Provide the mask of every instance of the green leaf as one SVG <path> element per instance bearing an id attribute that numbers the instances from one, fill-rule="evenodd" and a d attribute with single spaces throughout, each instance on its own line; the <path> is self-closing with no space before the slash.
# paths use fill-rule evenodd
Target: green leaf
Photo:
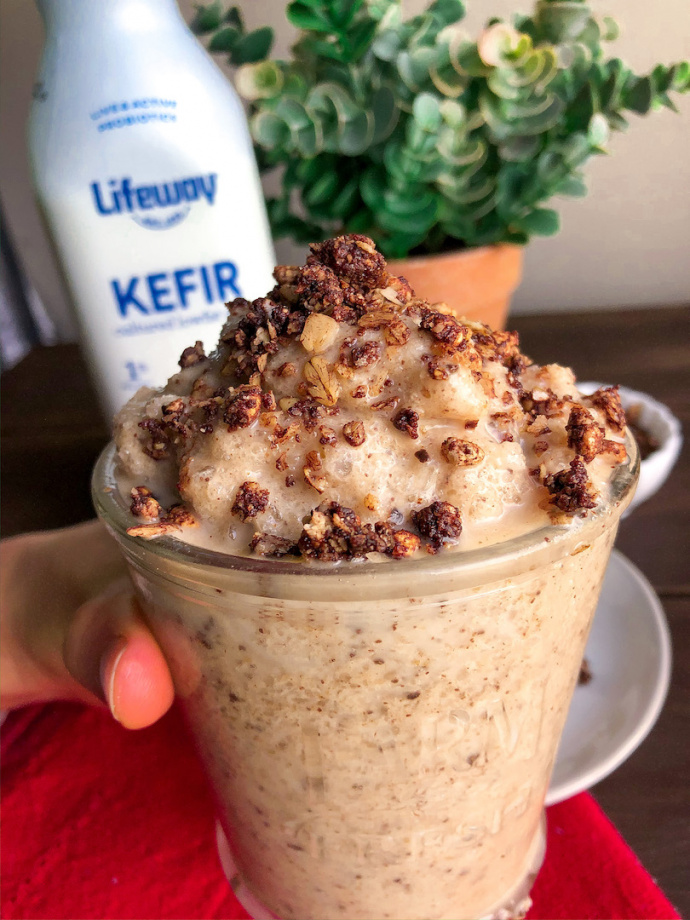
<path id="1" fill-rule="evenodd" d="M 544 236 L 551 236 L 558 232 L 560 226 L 560 222 L 558 213 L 552 209 L 542 208 L 537 208 L 527 214 L 515 222 L 518 229 L 526 233 Z"/>
<path id="2" fill-rule="evenodd" d="M 588 48 L 595 60 L 601 55 L 601 47 L 600 43 L 601 37 L 601 31 L 596 19 L 590 17 L 584 29 L 577 38 L 577 42 Z"/>
<path id="3" fill-rule="evenodd" d="M 232 6 L 224 16 L 224 21 L 238 30 L 242 33 L 244 32 L 244 24 L 241 12 L 237 6 Z"/>
<path id="4" fill-rule="evenodd" d="M 295 27 L 300 30 L 330 33 L 332 30 L 332 25 L 329 19 L 318 8 L 319 5 L 305 2 L 302 0 L 295 0 L 295 2 L 289 3 L 286 10 L 286 15 L 289 22 Z"/>
<path id="5" fill-rule="evenodd" d="M 273 41 L 274 34 L 272 27 L 263 27 L 247 34 L 241 38 L 235 45 L 232 51 L 231 58 L 233 64 L 237 65 L 256 62 L 263 59 L 269 54 Z"/>
<path id="6" fill-rule="evenodd" d="M 293 135 L 296 147 L 300 154 L 306 158 L 312 158 L 322 151 L 323 147 L 323 137 L 320 125 L 319 123 L 310 121 L 307 125 L 295 131 Z"/>
<path id="7" fill-rule="evenodd" d="M 252 136 L 257 144 L 267 149 L 282 147 L 286 144 L 290 135 L 290 131 L 285 121 L 270 111 L 260 111 L 250 119 L 250 127 Z"/>
<path id="8" fill-rule="evenodd" d="M 609 125 L 605 116 L 600 113 L 595 113 L 590 121 L 588 128 L 588 139 L 591 145 L 598 148 L 604 147 L 609 139 Z"/>
<path id="9" fill-rule="evenodd" d="M 674 70 L 675 71 L 673 81 L 672 89 L 678 92 L 686 92 L 690 91 L 690 61 L 684 61 L 675 65 Z"/>
<path id="10" fill-rule="evenodd" d="M 393 131 L 400 117 L 400 110 L 397 105 L 395 94 L 389 86 L 383 84 L 374 93 L 371 100 L 371 111 L 374 118 L 374 131 L 371 144 L 376 145 L 387 139 Z"/>
<path id="11" fill-rule="evenodd" d="M 360 179 L 359 184 L 360 193 L 364 201 L 371 210 L 375 212 L 382 207 L 384 191 L 386 187 L 386 175 L 382 170 L 376 167 L 371 167 L 364 172 Z"/>
<path id="12" fill-rule="evenodd" d="M 442 117 L 438 100 L 429 93 L 422 93 L 415 98 L 413 105 L 413 116 L 416 122 L 424 131 L 431 132 L 436 132 L 441 125 Z"/>
<path id="13" fill-rule="evenodd" d="M 559 150 L 569 168 L 576 168 L 582 164 L 590 156 L 590 144 L 587 135 L 581 132 L 572 135 L 561 142 L 559 146 Z"/>
<path id="14" fill-rule="evenodd" d="M 465 75 L 459 73 L 451 59 L 450 47 L 447 43 L 439 42 L 436 47 L 435 59 L 429 69 L 429 75 L 435 87 L 441 95 L 451 99 L 457 98 L 462 94 L 469 82 L 469 78 Z"/>
<path id="15" fill-rule="evenodd" d="M 612 18 L 608 16 L 604 16 L 603 19 L 604 29 L 601 36 L 602 40 L 608 42 L 615 41 L 619 36 L 620 31 L 617 22 Z"/>
<path id="16" fill-rule="evenodd" d="M 275 108 L 275 113 L 284 120 L 292 132 L 296 132 L 306 127 L 312 123 L 313 119 L 304 105 L 297 100 L 282 96 Z"/>
<path id="17" fill-rule="evenodd" d="M 375 56 L 380 60 L 391 62 L 395 61 L 402 45 L 403 40 L 399 32 L 391 29 L 378 34 L 372 44 L 372 50 Z"/>
<path id="18" fill-rule="evenodd" d="M 499 150 L 501 157 L 508 162 L 517 162 L 532 159 L 539 151 L 541 144 L 540 138 L 533 136 L 522 137 L 517 136 L 508 139 L 500 145 Z"/>
<path id="19" fill-rule="evenodd" d="M 486 178 L 466 188 L 454 188 L 449 185 L 442 185 L 441 190 L 445 198 L 453 202 L 454 204 L 464 206 L 480 202 L 489 196 L 493 196 L 495 188 L 495 183 L 493 179 Z"/>
<path id="20" fill-rule="evenodd" d="M 623 99 L 625 107 L 640 114 L 647 114 L 652 106 L 653 96 L 653 85 L 651 79 L 647 77 L 641 77 L 633 80 L 631 84 L 624 90 Z"/>
<path id="21" fill-rule="evenodd" d="M 466 120 L 466 111 L 464 105 L 454 100 L 448 99 L 441 102 L 439 108 L 443 119 L 448 126 L 455 129 L 460 128 Z"/>
<path id="22" fill-rule="evenodd" d="M 227 27 L 221 29 L 214 34 L 210 40 L 208 46 L 208 50 L 212 52 L 223 52 L 228 53 L 232 51 L 240 37 L 240 33 L 235 27 Z"/>
<path id="23" fill-rule="evenodd" d="M 391 233 L 408 233 L 418 235 L 425 235 L 436 221 L 438 202 L 435 196 L 425 199 L 424 206 L 406 214 L 395 213 L 388 210 L 384 210 L 376 214 L 377 221 L 383 229 Z"/>
<path id="24" fill-rule="evenodd" d="M 347 44 L 349 48 L 347 56 L 347 61 L 351 63 L 356 62 L 368 51 L 371 46 L 378 27 L 378 22 L 371 20 L 364 20 L 350 29 L 347 34 Z"/>
<path id="25" fill-rule="evenodd" d="M 501 21 L 497 21 L 484 30 L 477 41 L 477 50 L 482 63 L 491 67 L 500 66 L 509 59 L 511 53 L 516 50 L 520 35 L 508 24 Z"/>
<path id="26" fill-rule="evenodd" d="M 221 25 L 222 19 L 222 7 L 220 0 L 216 0 L 208 5 L 198 4 L 194 7 L 196 11 L 195 16 L 190 25 L 190 29 L 196 34 L 201 35 L 215 30 Z"/>
<path id="27" fill-rule="evenodd" d="M 390 235 L 385 235 L 372 231 L 374 240 L 378 247 L 385 257 L 389 259 L 404 258 L 413 250 L 422 244 L 426 239 L 428 231 L 424 229 L 420 229 L 415 232 L 391 232 Z"/>
<path id="28" fill-rule="evenodd" d="M 427 10 L 427 14 L 433 16 L 440 28 L 442 28 L 460 21 L 464 18 L 466 12 L 464 3 L 460 0 L 434 0 Z"/>
<path id="29" fill-rule="evenodd" d="M 402 51 L 397 57 L 397 66 L 400 77 L 409 89 L 416 93 L 421 91 L 424 84 L 429 82 L 429 71 L 434 62 L 435 56 L 435 48 L 420 47 L 410 51 Z"/>
<path id="30" fill-rule="evenodd" d="M 338 145 L 340 152 L 347 156 L 357 156 L 363 153 L 370 145 L 374 132 L 374 118 L 371 112 L 367 110 L 362 110 L 352 119 L 342 125 L 338 135 Z"/>
<path id="31" fill-rule="evenodd" d="M 437 198 L 435 194 L 423 188 L 410 189 L 411 194 L 403 194 L 389 190 L 384 193 L 383 199 L 386 210 L 397 218 L 408 218 L 431 209 L 435 211 Z"/>
<path id="32" fill-rule="evenodd" d="M 593 116 L 598 109 L 598 101 L 595 96 L 595 91 L 593 86 L 585 83 L 566 110 L 564 118 L 565 125 L 569 132 L 573 132 L 586 129 L 590 123 Z"/>
<path id="33" fill-rule="evenodd" d="M 587 188 L 583 180 L 578 176 L 574 175 L 570 175 L 563 180 L 557 187 L 557 194 L 577 198 L 586 196 L 587 192 Z"/>
<path id="34" fill-rule="evenodd" d="M 332 200 L 336 193 L 340 185 L 340 179 L 336 171 L 325 171 L 317 178 L 314 183 L 304 189 L 302 197 L 305 204 L 310 208 L 321 205 Z"/>
<path id="35" fill-rule="evenodd" d="M 397 183 L 398 181 L 402 186 L 418 181 L 424 165 L 418 161 L 413 159 L 407 151 L 391 141 L 386 144 L 384 151 L 384 163 L 387 171 Z"/>
<path id="36" fill-rule="evenodd" d="M 342 188 L 338 194 L 332 199 L 330 209 L 331 216 L 335 219 L 343 221 L 349 218 L 353 210 L 358 210 L 361 205 L 361 201 L 359 193 L 359 183 L 357 177 L 352 177 Z"/>
<path id="37" fill-rule="evenodd" d="M 499 68 L 494 68 L 487 78 L 487 84 L 490 90 L 496 95 L 503 99 L 514 100 L 519 99 L 522 94 L 521 87 L 514 85 L 511 81 L 512 74 Z"/>
<path id="38" fill-rule="evenodd" d="M 609 125 L 612 130 L 624 131 L 628 128 L 629 124 L 627 120 L 623 116 L 616 112 L 608 112 L 607 117 Z"/>
<path id="39" fill-rule="evenodd" d="M 341 32 L 345 31 L 362 7 L 365 0 L 330 0 L 329 9 L 331 19 Z"/>
<path id="40" fill-rule="evenodd" d="M 585 4 L 576 0 L 541 0 L 537 4 L 535 21 L 541 35 L 548 41 L 554 44 L 571 41 L 579 37 L 585 27 L 590 16 L 590 10 Z"/>
<path id="41" fill-rule="evenodd" d="M 282 71 L 274 61 L 265 61 L 255 64 L 249 64 L 241 66 L 235 75 L 235 86 L 240 95 L 245 99 L 252 101 L 263 99 L 275 98 L 282 89 L 284 82 Z"/>

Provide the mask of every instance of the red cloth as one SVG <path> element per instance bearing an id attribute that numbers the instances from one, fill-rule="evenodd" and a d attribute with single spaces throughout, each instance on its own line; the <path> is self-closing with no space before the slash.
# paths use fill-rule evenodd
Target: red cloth
<path id="1" fill-rule="evenodd" d="M 162 918 L 227 918 L 247 918 L 222 874 L 215 849 L 213 805 L 177 712 L 172 712 L 151 729 L 134 733 L 120 728 L 105 712 L 67 704 L 29 708 L 9 715 L 2 730 L 3 764 L 2 918 L 60 919 L 98 918 Z M 532 919 L 635 918 L 653 920 L 679 917 L 589 794 L 581 794 L 548 810 L 548 840 L 546 861 L 533 890 Z"/>

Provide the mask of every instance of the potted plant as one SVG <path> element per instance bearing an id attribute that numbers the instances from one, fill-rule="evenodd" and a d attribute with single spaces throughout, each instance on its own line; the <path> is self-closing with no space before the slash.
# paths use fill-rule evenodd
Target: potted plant
<path id="1" fill-rule="evenodd" d="M 267 203 L 274 235 L 303 242 L 322 239 L 337 232 L 363 232 L 372 237 L 400 274 L 431 300 L 444 300 L 463 314 L 500 327 L 505 321 L 510 295 L 520 280 L 522 248 L 533 235 L 552 235 L 559 227 L 558 213 L 547 205 L 554 196 L 584 196 L 583 166 L 591 156 L 604 153 L 611 132 L 626 128 L 625 112 L 644 114 L 661 107 L 675 108 L 670 93 L 690 91 L 690 64 L 657 65 L 649 75 L 637 75 L 618 58 L 608 58 L 603 48 L 618 36 L 616 22 L 595 16 L 584 0 L 538 0 L 531 15 L 516 15 L 512 24 L 493 18 L 475 41 L 460 26 L 465 10 L 462 0 L 434 0 L 422 14 L 403 20 L 400 0 L 296 0 L 287 5 L 287 17 L 301 32 L 290 61 L 270 60 L 270 29 L 246 34 L 237 8 L 224 13 L 219 2 L 199 8 L 195 28 L 210 35 L 209 50 L 228 54 L 238 68 L 235 85 L 249 105 L 250 127 L 262 173 L 282 167 L 281 194 Z"/>

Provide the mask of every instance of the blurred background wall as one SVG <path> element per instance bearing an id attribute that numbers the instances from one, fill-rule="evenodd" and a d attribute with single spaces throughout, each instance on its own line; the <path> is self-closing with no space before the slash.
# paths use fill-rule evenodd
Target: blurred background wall
<path id="1" fill-rule="evenodd" d="M 690 97 L 678 99 L 679 115 L 664 111 L 642 120 L 632 115 L 629 132 L 615 136 L 610 146 L 613 156 L 597 158 L 588 168 L 589 198 L 566 201 L 560 207 L 563 228 L 557 237 L 531 242 L 526 254 L 525 277 L 514 303 L 514 312 L 545 312 L 619 306 L 650 306 L 690 301 Z M 0 199 L 16 255 L 46 307 L 61 340 L 74 339 L 75 331 L 67 300 L 34 203 L 29 179 L 25 132 L 26 119 L 43 40 L 42 23 L 32 0 L 0 0 Z M 690 58 L 690 3 L 686 0 L 591 0 L 595 10 L 618 19 L 623 31 L 615 53 L 637 69 L 648 70 L 658 61 L 670 62 Z M 239 0 L 249 26 L 271 24 L 278 32 L 274 52 L 285 56 L 294 35 L 284 19 L 284 0 Z M 525 0 L 470 0 L 466 26 L 470 32 L 479 31 L 489 15 L 505 16 L 529 7 Z M 300 251 L 279 242 L 279 259 L 291 262 Z M 405 0 L 404 10 L 411 15 L 424 8 L 425 0 Z M 194 0 L 180 0 L 181 11 L 189 22 L 194 12 Z"/>

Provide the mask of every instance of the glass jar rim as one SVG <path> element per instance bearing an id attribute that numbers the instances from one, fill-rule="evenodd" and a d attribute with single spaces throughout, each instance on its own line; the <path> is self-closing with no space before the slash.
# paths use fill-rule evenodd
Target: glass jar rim
<path id="1" fill-rule="evenodd" d="M 502 542 L 464 551 L 447 551 L 432 555 L 420 553 L 402 560 L 323 562 L 288 561 L 247 555 L 232 555 L 190 544 L 170 535 L 148 540 L 127 535 L 127 528 L 135 522 L 116 481 L 116 448 L 112 441 L 102 452 L 95 466 L 92 479 L 92 497 L 97 513 L 118 540 L 130 561 L 146 568 L 155 567 L 157 561 L 205 568 L 218 574 L 222 571 L 247 576 L 263 581 L 259 576 L 278 577 L 285 586 L 286 580 L 296 585 L 317 584 L 328 591 L 335 581 L 364 588 L 372 579 L 392 581 L 437 578 L 444 575 L 465 573 L 472 582 L 471 573 L 481 569 L 490 582 L 494 568 L 504 570 L 506 563 L 521 563 L 521 569 L 529 556 L 528 569 L 539 566 L 540 547 L 552 555 L 564 541 L 575 540 L 584 547 L 613 513 L 620 515 L 631 499 L 639 472 L 639 450 L 630 432 L 626 432 L 627 460 L 615 468 L 610 479 L 608 498 L 591 513 L 566 525 L 548 524 Z"/>

